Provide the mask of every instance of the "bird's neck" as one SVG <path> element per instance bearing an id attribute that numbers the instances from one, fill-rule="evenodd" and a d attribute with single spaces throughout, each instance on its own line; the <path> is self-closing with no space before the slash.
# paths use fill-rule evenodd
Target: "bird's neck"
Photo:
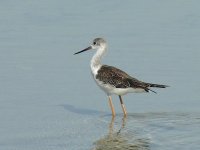
<path id="1" fill-rule="evenodd" d="M 104 54 L 106 49 L 104 47 L 100 47 L 96 52 L 93 57 L 92 57 L 90 66 L 91 66 L 92 73 L 95 75 L 97 74 L 97 72 L 102 65 L 101 64 L 101 59 Z"/>

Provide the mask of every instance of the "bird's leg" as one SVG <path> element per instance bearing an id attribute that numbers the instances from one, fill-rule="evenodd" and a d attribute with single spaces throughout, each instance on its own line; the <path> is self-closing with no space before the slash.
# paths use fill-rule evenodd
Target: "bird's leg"
<path id="1" fill-rule="evenodd" d="M 109 125 L 109 137 L 111 137 L 113 135 L 114 131 L 114 125 L 115 117 L 112 117 L 111 121 Z"/>
<path id="2" fill-rule="evenodd" d="M 109 104 L 112 112 L 112 117 L 115 117 L 116 113 L 115 114 L 115 110 L 113 105 L 111 96 L 108 96 L 109 100 Z"/>
<path id="3" fill-rule="evenodd" d="M 127 116 L 127 112 L 124 104 L 121 96 L 119 94 L 119 97 L 121 105 L 124 115 L 125 118 Z"/>

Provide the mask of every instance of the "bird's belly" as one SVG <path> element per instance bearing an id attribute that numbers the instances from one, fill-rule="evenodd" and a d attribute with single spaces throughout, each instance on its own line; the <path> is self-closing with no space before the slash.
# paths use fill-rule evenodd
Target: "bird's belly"
<path id="1" fill-rule="evenodd" d="M 138 88 L 114 88 L 113 90 L 113 94 L 122 95 L 124 95 L 128 93 L 139 93 L 146 92 L 142 89 Z"/>
<path id="2" fill-rule="evenodd" d="M 108 95 L 116 94 L 117 95 L 124 95 L 128 93 L 138 93 L 145 92 L 144 89 L 136 88 L 117 88 L 109 84 L 106 84 L 101 81 L 98 81 L 100 80 L 94 78 L 96 82 L 97 85 Z"/>

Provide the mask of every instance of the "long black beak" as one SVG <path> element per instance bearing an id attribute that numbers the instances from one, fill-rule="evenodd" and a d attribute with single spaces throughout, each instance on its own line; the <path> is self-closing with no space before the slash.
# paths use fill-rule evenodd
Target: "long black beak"
<path id="1" fill-rule="evenodd" d="M 78 52 L 74 53 L 74 55 L 81 53 L 88 50 L 92 49 L 92 46 L 90 46 Z"/>

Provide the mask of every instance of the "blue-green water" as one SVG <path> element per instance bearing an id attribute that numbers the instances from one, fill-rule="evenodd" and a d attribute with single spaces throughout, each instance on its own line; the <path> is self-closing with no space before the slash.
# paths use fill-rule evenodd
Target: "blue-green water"
<path id="1" fill-rule="evenodd" d="M 145 1 L 99 1 L 85 0 L 67 1 L 63 0 L 57 1 L 0 1 L 0 8 L 0 110 L 0 150 L 59 150 L 112 149 L 148 149 L 157 150 L 186 149 L 200 149 L 200 93 L 200 82 L 199 78 L 200 74 L 200 41 L 200 1 L 159 1 L 155 0 Z M 104 37 L 109 45 L 108 53 L 103 60 L 103 63 L 115 66 L 144 81 L 171 85 L 166 89 L 157 89 L 158 94 L 151 93 L 145 94 L 130 94 L 123 97 L 129 114 L 127 118 L 123 119 L 118 97 L 113 96 L 113 101 L 116 108 L 117 116 L 113 121 L 110 112 L 106 95 L 96 86 L 91 76 L 89 64 L 93 51 L 74 56 L 73 53 L 87 47 L 95 37 Z"/>

